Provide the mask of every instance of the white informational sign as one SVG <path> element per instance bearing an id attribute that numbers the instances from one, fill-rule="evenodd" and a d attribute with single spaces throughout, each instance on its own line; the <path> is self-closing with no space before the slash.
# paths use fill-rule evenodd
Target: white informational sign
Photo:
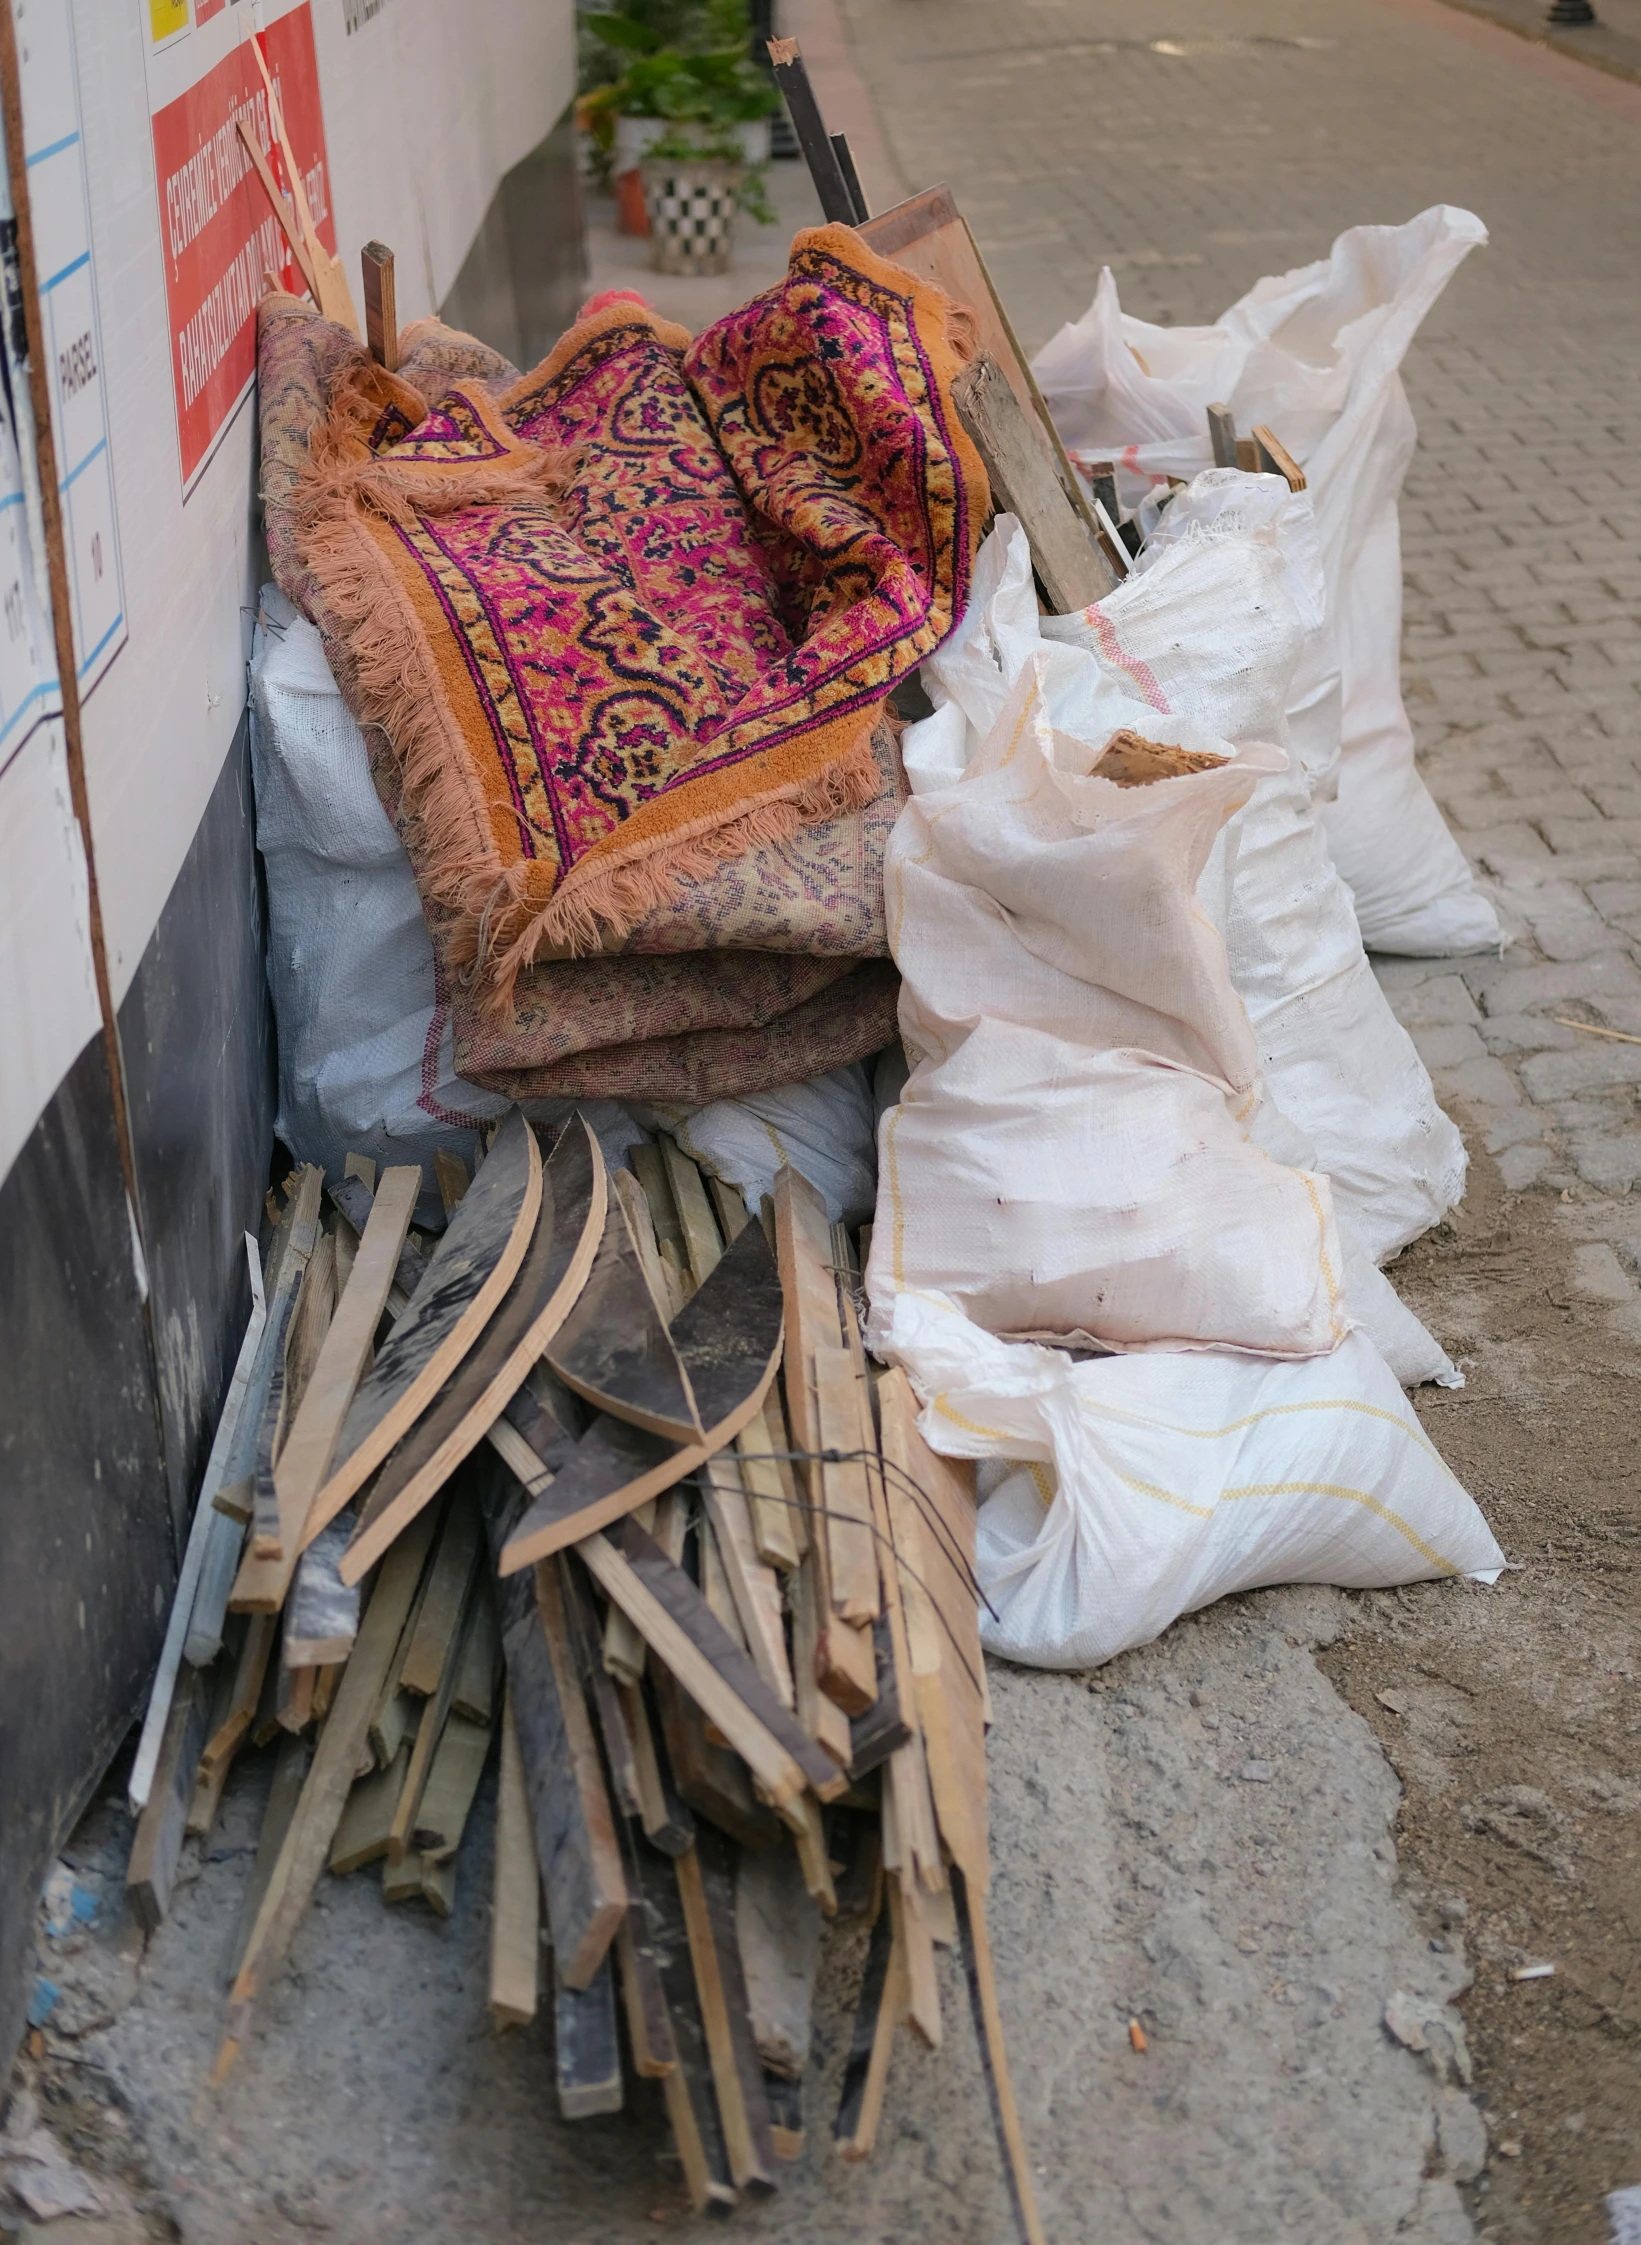
<path id="1" fill-rule="evenodd" d="M 76 663 L 81 699 L 92 691 L 124 643 L 127 633 L 73 36 L 68 0 L 32 0 L 18 8 L 14 1 L 36 270 L 41 306 L 60 499 L 64 524 Z"/>

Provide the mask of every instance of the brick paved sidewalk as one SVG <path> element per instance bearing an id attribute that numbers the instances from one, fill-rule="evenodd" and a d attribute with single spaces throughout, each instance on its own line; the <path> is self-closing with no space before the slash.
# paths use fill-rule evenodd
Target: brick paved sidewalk
<path id="1" fill-rule="evenodd" d="M 1403 221 L 1436 200 L 1473 208 L 1493 231 L 1436 308 L 1406 367 L 1422 440 L 1404 495 L 1405 685 L 1427 780 L 1517 934 L 1503 959 L 1380 963 L 1382 978 L 1451 1105 L 1464 1110 L 1511 1186 L 1585 1184 L 1620 1193 L 1641 1175 L 1641 1047 L 1583 1034 L 1558 1014 L 1641 1036 L 1641 304 L 1634 286 L 1631 227 L 1641 169 L 1641 92 L 1430 1 L 1106 0 L 1073 10 L 1052 0 L 1019 0 L 1005 11 L 977 0 L 843 0 L 850 38 L 883 124 L 888 160 L 867 183 L 877 202 L 945 177 L 970 217 L 1029 348 L 1084 309 L 1107 262 L 1129 310 L 1162 323 L 1207 320 L 1259 277 L 1321 255 L 1348 224 Z"/>

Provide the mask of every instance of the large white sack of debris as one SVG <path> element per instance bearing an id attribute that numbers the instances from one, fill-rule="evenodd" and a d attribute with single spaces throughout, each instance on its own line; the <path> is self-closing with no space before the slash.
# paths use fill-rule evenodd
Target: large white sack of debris
<path id="1" fill-rule="evenodd" d="M 1463 210 L 1438 205 L 1402 227 L 1360 227 L 1340 235 L 1328 260 L 1262 281 L 1209 328 L 1161 328 L 1123 315 L 1109 268 L 1086 315 L 1051 339 L 1033 366 L 1068 449 L 1084 461 L 1114 458 L 1129 504 L 1167 475 L 1191 477 L 1213 462 L 1204 413 L 1209 402 L 1228 404 L 1241 431 L 1267 424 L 1303 466 L 1313 495 L 1341 657 L 1344 741 L 1337 798 L 1324 812 L 1335 860 L 1353 893 L 1364 939 L 1371 949 L 1431 956 L 1487 949 L 1502 941 L 1498 921 L 1415 769 L 1412 733 L 1399 690 L 1402 586 L 1397 501 L 1417 435 L 1398 369 L 1420 323 L 1464 256 L 1488 237 L 1480 221 Z"/>
<path id="2" fill-rule="evenodd" d="M 1030 1666 L 1090 1667 L 1158 1636 L 1174 1619 L 1235 1591 L 1298 1581 L 1367 1589 L 1450 1575 L 1493 1580 L 1506 1563 L 1478 1508 L 1441 1460 L 1365 1334 L 1353 1333 L 1328 1357 L 1281 1363 L 1221 1352 L 1073 1359 L 1063 1351 L 1000 1340 L 976 1326 L 947 1297 L 902 1293 L 876 1342 L 880 1353 L 905 1366 L 925 1404 L 920 1427 L 938 1453 L 982 1460 L 977 1569 L 986 1601 L 981 1632 L 988 1649 Z"/>
<path id="3" fill-rule="evenodd" d="M 1255 1027 L 1266 1094 L 1312 1143 L 1315 1159 L 1332 1179 L 1339 1218 L 1372 1261 L 1383 1262 L 1438 1221 L 1462 1196 L 1466 1164 L 1462 1136 L 1437 1102 L 1427 1070 L 1376 981 L 1364 951 L 1350 892 L 1334 866 L 1315 811 L 1314 789 L 1338 761 L 1338 710 L 1325 685 L 1336 669 L 1310 495 L 1291 493 L 1281 478 L 1210 469 L 1170 502 L 1132 577 L 1085 615 L 1042 619 L 1043 635 L 1086 647 L 1113 679 L 1133 680 L 1156 707 L 1197 718 L 1233 740 L 1274 737 L 1293 752 L 1288 771 L 1265 778 L 1227 829 L 1228 884 L 1223 917 L 1232 978 Z M 1010 550 L 1010 596 L 1018 609 L 1025 556 Z"/>
<path id="4" fill-rule="evenodd" d="M 665 1129 L 707 1173 L 735 1189 L 753 1214 L 772 1191 L 775 1174 L 784 1163 L 802 1175 L 820 1192 L 829 1219 L 857 1225 L 871 1216 L 876 1197 L 876 1111 L 871 1067 L 864 1062 L 848 1064 L 803 1081 L 713 1102 L 696 1110 L 676 1103 L 639 1103 L 630 1111 L 649 1128 Z"/>
<path id="5" fill-rule="evenodd" d="M 450 1019 L 408 858 L 371 782 L 365 743 L 328 667 L 319 633 L 273 586 L 263 588 L 253 651 L 250 706 L 257 845 L 266 866 L 269 919 L 268 974 L 276 1022 L 279 1065 L 278 1135 L 294 1156 L 339 1176 L 349 1150 L 390 1163 L 427 1162 L 439 1146 L 472 1158 L 478 1125 L 505 1112 L 510 1102 L 461 1081 L 455 1074 Z M 440 1207 L 428 1176 L 426 1216 Z"/>
<path id="6" fill-rule="evenodd" d="M 994 1332 L 1075 1338 L 1114 1349 L 1244 1348 L 1287 1357 L 1325 1353 L 1348 1331 L 1341 1248 L 1326 1180 L 1271 1161 L 1245 1127 L 1259 1102 L 1257 1046 L 1229 977 L 1223 941 L 1196 901 L 1196 885 L 1223 826 L 1284 752 L 1255 743 L 1238 750 L 1188 719 L 1165 716 L 1108 686 L 1085 662 L 1080 736 L 1050 721 L 1046 677 L 1060 649 L 1036 648 L 953 783 L 930 786 L 907 758 L 914 791 L 892 834 L 884 875 L 891 944 L 903 977 L 900 1019 L 911 1075 L 881 1134 L 878 1207 L 868 1274 L 874 1333 L 903 1289 L 937 1289 Z M 1205 768 L 1124 787 L 1093 768 L 1120 732 L 1219 759 Z"/>

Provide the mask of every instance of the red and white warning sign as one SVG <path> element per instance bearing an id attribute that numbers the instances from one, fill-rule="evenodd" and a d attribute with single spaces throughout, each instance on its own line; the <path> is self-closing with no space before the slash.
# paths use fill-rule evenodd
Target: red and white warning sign
<path id="1" fill-rule="evenodd" d="M 266 271 L 299 290 L 286 243 L 239 136 L 242 117 L 284 189 L 289 190 L 255 56 L 235 21 L 240 13 L 196 0 L 192 25 L 179 36 L 172 30 L 148 57 L 162 252 L 164 256 L 182 480 L 189 489 L 255 378 L 256 304 Z M 328 251 L 336 250 L 310 0 L 301 0 L 259 34 L 316 229 Z"/>

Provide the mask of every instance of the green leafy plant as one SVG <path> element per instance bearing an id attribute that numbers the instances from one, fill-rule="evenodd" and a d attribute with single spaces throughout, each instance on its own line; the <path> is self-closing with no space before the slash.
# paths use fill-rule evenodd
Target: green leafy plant
<path id="1" fill-rule="evenodd" d="M 781 106 L 772 78 L 749 58 L 750 18 L 746 0 L 627 0 L 622 9 L 590 12 L 581 17 L 583 91 L 576 109 L 606 172 L 619 116 L 663 119 L 680 126 L 722 130 L 771 115 Z"/>

